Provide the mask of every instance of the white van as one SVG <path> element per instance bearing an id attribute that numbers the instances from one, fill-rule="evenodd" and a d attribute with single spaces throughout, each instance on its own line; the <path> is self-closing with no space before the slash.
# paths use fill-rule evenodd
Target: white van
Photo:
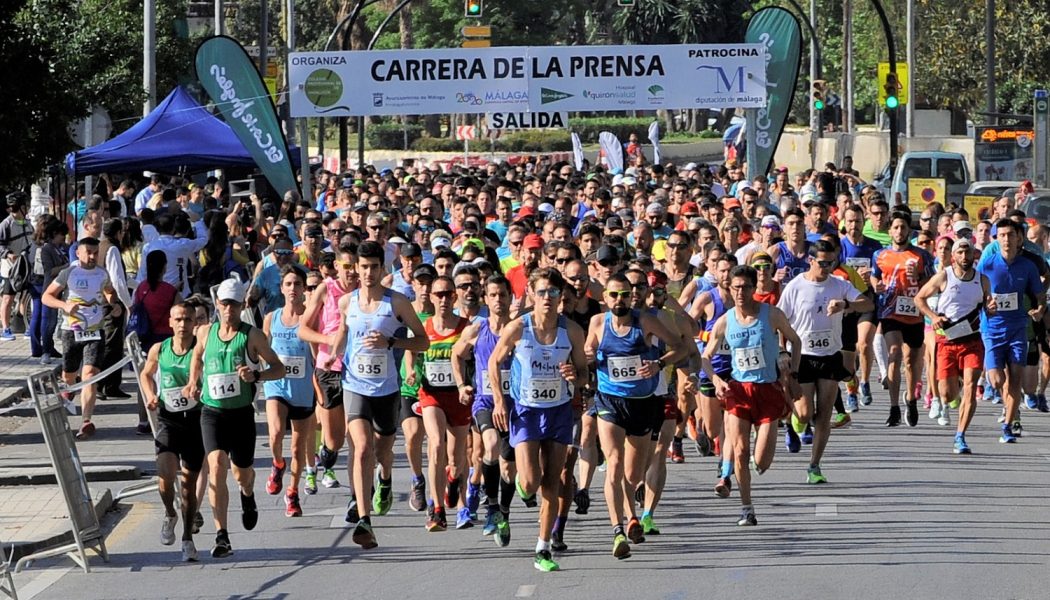
<path id="1" fill-rule="evenodd" d="M 873 184 L 884 196 L 891 206 L 907 202 L 907 183 L 910 178 L 944 178 L 946 182 L 947 199 L 960 205 L 971 181 L 971 177 L 965 156 L 959 153 L 934 151 L 906 152 L 899 160 L 892 182 L 888 181 L 889 163 L 875 178 Z"/>

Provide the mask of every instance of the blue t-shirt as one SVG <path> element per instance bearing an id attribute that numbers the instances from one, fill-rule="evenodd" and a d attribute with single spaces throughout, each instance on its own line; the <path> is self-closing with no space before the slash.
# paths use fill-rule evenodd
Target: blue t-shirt
<path id="1" fill-rule="evenodd" d="M 505 238 L 507 232 L 508 226 L 498 221 L 492 221 L 486 225 L 486 229 L 493 231 L 496 233 L 501 241 Z"/>
<path id="2" fill-rule="evenodd" d="M 986 338 L 1012 338 L 1025 339 L 1025 330 L 1030 319 L 1025 308 L 1025 299 L 1026 295 L 1033 299 L 1037 298 L 1043 292 L 1038 271 L 1033 262 L 1019 255 L 1009 265 L 999 251 L 989 255 L 983 254 L 977 266 L 977 271 L 989 278 L 991 292 L 996 299 L 997 311 L 994 315 L 982 314 L 981 324 L 982 332 Z"/>
<path id="3" fill-rule="evenodd" d="M 841 239 L 840 262 L 848 266 L 855 268 L 865 267 L 870 268 L 872 265 L 871 259 L 875 253 L 883 248 L 880 243 L 869 237 L 863 236 L 860 244 L 854 244 L 848 237 L 844 236 Z"/>

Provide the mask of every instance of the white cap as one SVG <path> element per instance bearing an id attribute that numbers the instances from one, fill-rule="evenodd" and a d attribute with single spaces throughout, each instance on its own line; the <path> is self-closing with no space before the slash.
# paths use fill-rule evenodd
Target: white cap
<path id="1" fill-rule="evenodd" d="M 958 221 L 953 224 L 953 231 L 957 234 L 964 230 L 968 230 L 973 231 L 972 225 L 967 221 Z"/>
<path id="2" fill-rule="evenodd" d="M 624 177 L 622 174 L 618 174 L 613 177 L 612 182 L 613 187 L 614 186 L 623 184 Z"/>
<path id="3" fill-rule="evenodd" d="M 688 162 L 683 168 L 683 170 L 688 171 L 692 171 L 697 169 L 697 163 L 693 162 Z"/>
<path id="4" fill-rule="evenodd" d="M 538 212 L 545 213 L 550 213 L 554 212 L 555 208 L 553 204 L 545 202 L 545 203 L 538 205 Z"/>
<path id="5" fill-rule="evenodd" d="M 219 286 L 216 295 L 218 302 L 227 301 L 232 301 L 243 304 L 244 303 L 247 290 L 247 285 L 234 278 L 230 278 L 223 281 Z"/>
<path id="6" fill-rule="evenodd" d="M 451 239 L 444 237 L 438 236 L 440 237 L 433 237 L 431 240 L 431 247 L 433 252 L 436 252 L 442 248 L 451 248 Z"/>

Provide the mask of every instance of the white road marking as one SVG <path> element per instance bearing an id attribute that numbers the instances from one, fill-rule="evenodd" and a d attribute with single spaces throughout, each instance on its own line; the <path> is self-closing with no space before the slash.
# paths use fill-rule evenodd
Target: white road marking
<path id="1" fill-rule="evenodd" d="M 66 574 L 71 571 L 73 567 L 65 567 L 63 568 L 51 568 L 42 571 L 26 584 L 18 586 L 19 575 L 15 575 L 15 583 L 18 588 L 18 595 L 21 600 L 30 600 L 44 591 L 60 579 Z"/>
<path id="2" fill-rule="evenodd" d="M 535 585 L 520 585 L 514 597 L 523 598 L 530 597 L 534 594 L 536 587 Z"/>
<path id="3" fill-rule="evenodd" d="M 837 504 L 832 503 L 830 504 L 815 504 L 815 516 L 820 517 L 834 517 L 838 516 Z"/>

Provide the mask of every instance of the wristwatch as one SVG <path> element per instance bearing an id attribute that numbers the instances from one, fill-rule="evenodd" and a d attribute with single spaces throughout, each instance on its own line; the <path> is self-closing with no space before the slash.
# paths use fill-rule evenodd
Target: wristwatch
<path id="1" fill-rule="evenodd" d="M 656 362 L 658 366 L 661 370 L 665 368 L 666 366 L 666 362 L 662 359 L 664 358 L 660 358 L 656 360 Z"/>

